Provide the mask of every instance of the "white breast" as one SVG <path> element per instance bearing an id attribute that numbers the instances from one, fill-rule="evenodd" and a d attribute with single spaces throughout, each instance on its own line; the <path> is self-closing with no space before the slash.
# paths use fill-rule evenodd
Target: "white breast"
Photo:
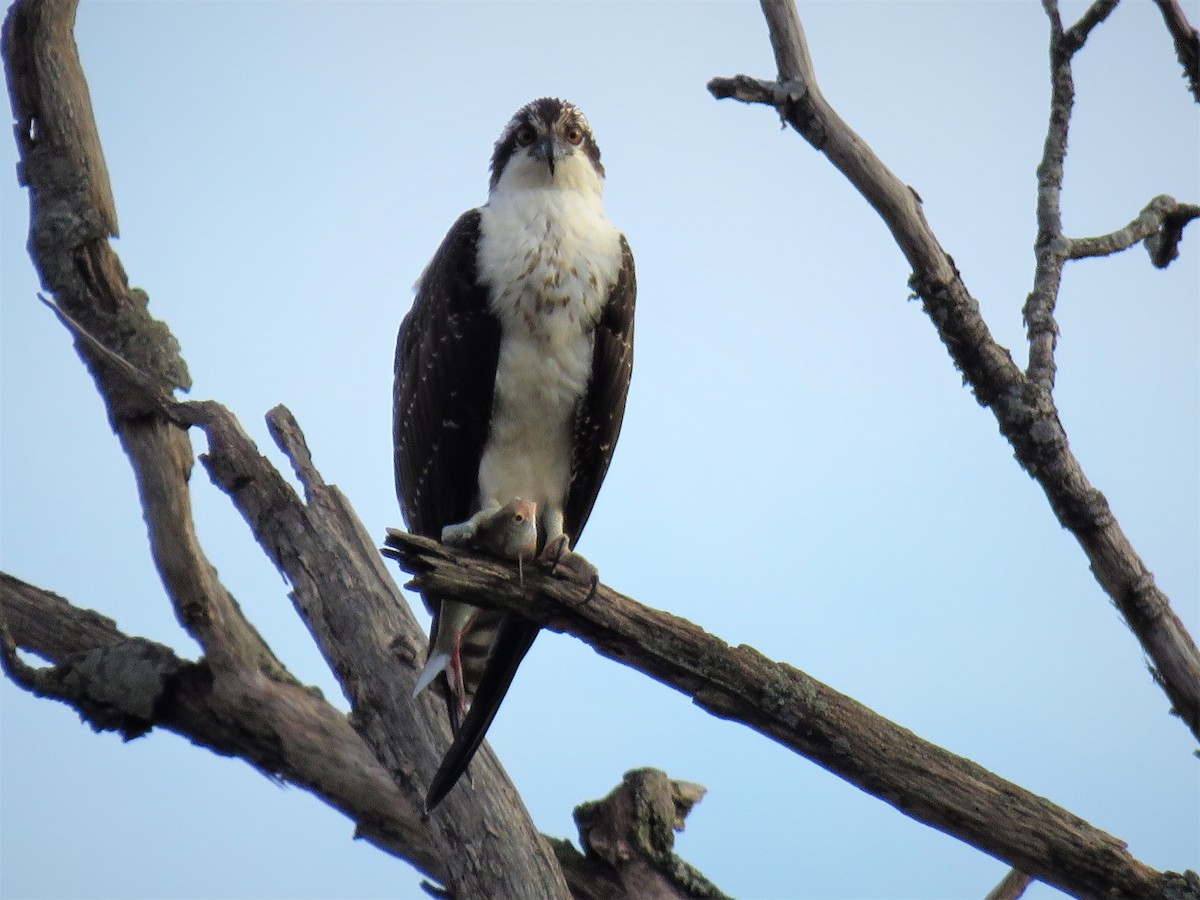
<path id="1" fill-rule="evenodd" d="M 519 496 L 536 502 L 548 538 L 561 532 L 561 512 L 570 480 L 574 413 L 590 379 L 595 326 L 621 266 L 620 234 L 604 215 L 598 192 L 528 188 L 509 192 L 497 191 L 481 210 L 481 236 L 478 254 L 478 276 L 490 289 L 490 306 L 501 322 L 501 342 L 490 437 L 479 469 L 480 503 L 502 505 Z"/>

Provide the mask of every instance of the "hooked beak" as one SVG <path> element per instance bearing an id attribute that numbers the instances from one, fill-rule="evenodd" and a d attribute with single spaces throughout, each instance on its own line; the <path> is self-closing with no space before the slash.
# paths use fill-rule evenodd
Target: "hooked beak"
<path id="1" fill-rule="evenodd" d="M 531 149 L 531 155 L 536 159 L 546 163 L 549 169 L 551 176 L 553 176 L 555 171 L 555 141 L 553 135 L 547 135 Z"/>

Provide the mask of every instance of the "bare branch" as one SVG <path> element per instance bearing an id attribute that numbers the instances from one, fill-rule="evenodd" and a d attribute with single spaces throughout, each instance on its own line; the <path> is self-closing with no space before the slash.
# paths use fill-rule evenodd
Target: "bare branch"
<path id="1" fill-rule="evenodd" d="M 1182 67 L 1194 99 L 1200 104 L 1200 32 L 1190 24 L 1178 0 L 1154 0 L 1174 41 L 1177 56 Z"/>
<path id="2" fill-rule="evenodd" d="M 1071 65 L 1072 56 L 1082 48 L 1090 32 L 1105 19 L 1117 5 L 1116 0 L 1097 0 L 1071 29 L 1063 30 L 1057 0 L 1043 0 L 1051 28 L 1049 53 L 1051 73 L 1051 97 L 1049 121 L 1042 159 L 1038 167 L 1036 259 L 1034 286 L 1026 301 L 1023 312 L 1030 348 L 1026 376 L 1052 392 L 1056 374 L 1055 354 L 1058 332 L 1054 312 L 1060 288 L 1064 261 L 1070 256 L 1063 235 L 1060 205 L 1069 126 L 1074 102 L 1074 87 Z"/>
<path id="3" fill-rule="evenodd" d="M 1098 237 L 1066 239 L 1065 250 L 1067 258 L 1074 259 L 1110 255 L 1144 241 L 1156 267 L 1163 268 L 1178 256 L 1178 244 L 1187 223 L 1200 217 L 1200 206 L 1178 202 L 1168 195 L 1161 195 L 1151 200 L 1138 216 L 1122 229 Z"/>
<path id="4" fill-rule="evenodd" d="M 1192 207 L 1163 196 L 1154 199 L 1127 228 L 1099 238 L 1069 239 L 1063 233 L 1060 207 L 1069 124 L 1074 104 L 1072 58 L 1083 46 L 1089 34 L 1116 7 L 1116 0 L 1097 0 L 1073 27 L 1063 31 L 1057 0 L 1043 0 L 1050 23 L 1051 98 L 1049 124 L 1038 171 L 1036 262 L 1034 284 L 1023 309 L 1030 347 L 1026 376 L 1053 391 L 1056 372 L 1055 353 L 1058 331 L 1054 313 L 1066 260 L 1112 254 L 1144 239 L 1153 264 L 1162 269 L 1178 256 L 1178 245 L 1184 226 L 1195 216 L 1188 213 Z"/>
<path id="5" fill-rule="evenodd" d="M 1181 877 L 1156 872 L 1130 856 L 1124 843 L 1096 829 L 1070 813 L 971 762 L 926 741 L 791 666 L 769 660 L 747 645 L 733 648 L 684 619 L 645 606 L 601 584 L 589 600 L 590 584 L 572 582 L 525 567 L 523 582 L 511 564 L 476 556 L 420 537 L 392 531 L 385 551 L 416 577 L 413 586 L 476 605 L 512 609 L 554 631 L 571 633 L 588 643 L 602 655 L 631 666 L 691 697 L 702 709 L 749 726 L 916 819 L 956 837 L 1044 881 L 1076 895 L 1154 896 L 1167 881 Z"/>
<path id="6" fill-rule="evenodd" d="M 38 696 L 58 700 L 74 708 L 94 730 L 116 730 L 128 741 L 158 726 L 218 754 L 241 758 L 272 780 L 282 781 L 310 792 L 355 821 L 355 835 L 408 862 L 438 882 L 449 883 L 449 872 L 421 819 L 345 717 L 311 688 L 271 678 L 256 679 L 254 709 L 231 703 L 228 697 L 213 689 L 213 674 L 207 665 L 180 659 L 168 647 L 121 633 L 109 618 L 74 606 L 59 597 L 0 572 L 0 661 L 13 681 Z M 674 833 L 705 789 L 669 778 L 655 769 L 627 773 L 623 783 L 605 800 L 582 804 L 577 811 L 583 855 L 566 840 L 545 838 L 567 875 L 573 897 L 583 900 L 632 900 L 650 895 L 642 888 L 651 883 L 661 898 L 725 897 L 671 850 Z M 54 664 L 39 668 L 23 663 L 15 653 L 17 646 L 33 652 Z"/>
<path id="7" fill-rule="evenodd" d="M 762 0 L 780 70 L 776 86 L 744 77 L 715 79 L 708 84 L 712 94 L 768 103 L 846 176 L 879 213 L 914 270 L 909 283 L 919 296 L 942 341 L 978 401 L 991 410 L 1022 467 L 1041 485 L 1059 522 L 1074 535 L 1085 552 L 1096 579 L 1120 611 L 1154 666 L 1156 675 L 1177 713 L 1200 740 L 1200 652 L 1110 511 L 1105 496 L 1090 484 L 1069 446 L 1045 378 L 1029 379 L 995 340 L 954 264 L 926 223 L 915 191 L 903 185 L 831 108 L 817 87 L 799 19 L 791 1 Z"/>
<path id="8" fill-rule="evenodd" d="M 1063 33 L 1060 49 L 1071 56 L 1081 48 L 1094 28 L 1104 21 L 1116 7 L 1120 0 L 1095 0 L 1082 16 L 1077 23 Z M 1057 0 L 1043 0 L 1048 10 L 1052 10 L 1052 18 L 1056 31 L 1062 29 L 1057 9 Z"/>
<path id="9" fill-rule="evenodd" d="M 1056 0 L 1044 0 L 1043 4 L 1051 26 L 1050 42 L 1051 94 L 1049 121 L 1041 161 L 1037 169 L 1037 194 L 1034 286 L 1026 301 L 1023 312 L 1030 347 L 1026 376 L 1049 392 L 1053 390 L 1056 373 L 1055 353 L 1058 331 L 1054 313 L 1060 287 L 1065 256 L 1060 203 L 1069 126 L 1074 100 L 1071 58 L 1101 18 L 1096 12 L 1099 4 L 1093 4 L 1083 19 L 1066 34 L 1063 29 Z"/>
<path id="10" fill-rule="evenodd" d="M 146 294 L 129 287 L 125 273 L 107 238 L 116 231 L 116 217 L 85 81 L 71 35 L 76 0 L 52 0 L 43 4 L 25 3 L 14 5 L 5 24 L 4 45 L 9 84 L 22 140 L 23 175 L 32 192 L 30 248 L 45 284 L 66 314 L 94 339 L 75 342 L 104 397 L 111 423 L 131 461 L 145 513 L 152 555 L 180 621 L 199 642 L 215 670 L 226 671 L 278 665 L 259 635 L 243 616 L 201 549 L 192 524 L 188 481 L 194 459 L 186 432 L 158 415 L 149 415 L 143 393 L 95 347 L 102 346 L 150 379 L 163 395 L 190 383 L 177 343 L 165 326 L 148 315 Z"/>
<path id="11" fill-rule="evenodd" d="M 187 415 L 206 432 L 210 448 L 203 461 L 213 481 L 228 494 L 265 552 L 292 585 L 292 600 L 353 705 L 355 726 L 410 800 L 419 807 L 436 765 L 450 740 L 443 705 L 428 692 L 412 698 L 419 660 L 423 658 L 424 635 L 384 568 L 371 539 L 339 490 L 316 476 L 296 422 L 285 408 L 274 409 L 268 419 L 280 448 L 290 455 L 305 488 L 306 502 L 301 500 L 258 450 L 227 410 L 215 403 L 179 405 L 178 414 Z M 453 792 L 427 821 L 445 857 L 456 891 L 462 895 L 534 897 L 568 894 L 548 847 L 535 830 L 515 790 L 493 753 L 485 747 L 472 763 L 472 783 Z"/>
<path id="12" fill-rule="evenodd" d="M 1013 869 L 986 895 L 985 900 L 1018 900 L 1033 881 L 1031 877 L 1017 869 Z"/>
<path id="13" fill-rule="evenodd" d="M 95 730 L 117 730 L 128 740 L 160 726 L 220 755 L 240 757 L 265 774 L 309 791 L 356 822 L 356 833 L 390 854 L 405 859 L 432 878 L 445 881 L 448 873 L 413 805 L 406 801 L 342 713 L 326 702 L 317 691 L 288 680 L 260 676 L 252 680 L 248 697 L 236 698 L 214 689 L 213 675 L 207 663 L 182 660 L 167 647 L 122 633 L 109 618 L 74 606 L 59 597 L 0 572 L 0 620 L 9 637 L 6 667 L 14 681 L 38 696 L 53 698 L 74 707 Z M 52 662 L 53 667 L 35 668 L 20 661 L 13 652 L 18 645 Z"/>

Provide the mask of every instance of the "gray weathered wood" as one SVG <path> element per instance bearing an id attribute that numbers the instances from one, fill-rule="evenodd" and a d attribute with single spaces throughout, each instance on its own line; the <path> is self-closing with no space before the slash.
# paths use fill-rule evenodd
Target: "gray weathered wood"
<path id="1" fill-rule="evenodd" d="M 770 660 L 749 646 L 732 647 L 687 620 L 644 605 L 601 584 L 595 588 L 526 566 L 521 580 L 511 564 L 481 557 L 403 532 L 389 532 L 386 551 L 414 576 L 414 586 L 477 605 L 512 609 L 553 630 L 577 635 L 606 657 L 631 666 L 684 693 L 712 714 L 749 726 L 925 824 L 955 836 L 1029 874 L 1077 896 L 1141 898 L 1167 896 L 1168 890 L 1183 890 L 1178 896 L 1200 897 L 1200 878 L 1156 871 L 1128 854 L 1125 843 L 1095 828 L 1073 814 L 968 760 L 933 744 L 791 666 Z"/>

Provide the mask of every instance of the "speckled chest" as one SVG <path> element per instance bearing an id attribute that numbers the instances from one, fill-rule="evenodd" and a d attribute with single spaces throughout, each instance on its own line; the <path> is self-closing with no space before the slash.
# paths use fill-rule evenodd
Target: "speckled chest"
<path id="1" fill-rule="evenodd" d="M 489 288 L 489 306 L 502 325 L 490 435 L 481 472 L 481 492 L 503 503 L 518 495 L 558 506 L 569 479 L 572 418 L 590 380 L 595 329 L 619 272 L 622 257 L 620 233 L 605 217 L 598 197 L 575 191 L 529 189 L 491 200 L 481 211 L 481 231 L 477 263 L 480 281 Z"/>
<path id="2" fill-rule="evenodd" d="M 528 358 L 502 358 L 497 387 L 505 381 L 505 367 L 514 365 L 541 373 L 539 379 L 579 397 L 590 374 L 592 334 L 618 274 L 621 261 L 620 234 L 604 215 L 599 198 L 583 192 L 552 190 L 521 190 L 512 197 L 495 198 L 481 209 L 481 236 L 478 261 L 479 278 L 490 288 L 489 305 L 502 324 L 502 346 L 527 351 Z"/>
<path id="3" fill-rule="evenodd" d="M 526 189 L 508 197 L 497 197 L 481 210 L 481 238 L 478 253 L 478 269 L 482 281 L 490 287 L 490 305 L 508 334 L 523 333 L 550 346 L 571 339 L 578 331 L 592 329 L 618 275 L 621 262 L 620 234 L 605 216 L 598 197 L 584 192 L 547 189 Z"/>

